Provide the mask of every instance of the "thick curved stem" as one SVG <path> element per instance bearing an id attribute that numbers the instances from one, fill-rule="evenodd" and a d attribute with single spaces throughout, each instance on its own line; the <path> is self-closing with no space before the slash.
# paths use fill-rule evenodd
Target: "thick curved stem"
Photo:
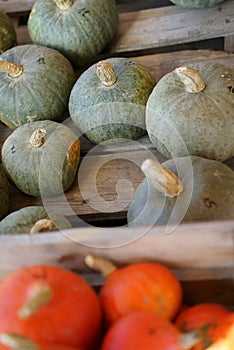
<path id="1" fill-rule="evenodd" d="M 30 234 L 33 234 L 42 232 L 51 231 L 55 229 L 55 226 L 53 222 L 49 219 L 40 219 L 42 220 L 38 220 L 31 229 L 30 232 Z"/>
<path id="2" fill-rule="evenodd" d="M 201 75 L 200 74 L 197 70 L 191 67 L 180 67 L 175 69 L 175 72 L 180 79 L 181 81 L 184 85 L 188 93 L 196 93 L 200 92 L 204 90 L 206 86 Z"/>
<path id="3" fill-rule="evenodd" d="M 110 86 L 114 85 L 117 80 L 117 78 L 114 69 L 110 63 L 106 61 L 99 61 L 95 66 L 96 72 L 102 84 L 106 86 Z"/>
<path id="4" fill-rule="evenodd" d="M 73 4 L 73 0 L 53 0 L 56 4 L 61 10 L 66 10 L 70 8 Z"/>
<path id="5" fill-rule="evenodd" d="M 8 73 L 8 75 L 14 78 L 18 77 L 19 76 L 23 73 L 24 70 L 22 65 L 10 62 L 4 60 L 0 60 L 0 71 L 4 71 L 4 72 Z"/>
<path id="6" fill-rule="evenodd" d="M 96 257 L 91 255 L 87 255 L 85 258 L 85 262 L 88 267 L 93 270 L 100 272 L 105 277 L 107 277 L 114 272 L 117 268 L 112 262 L 107 259 L 99 257 Z"/>
<path id="7" fill-rule="evenodd" d="M 183 186 L 182 184 L 176 175 L 172 171 L 165 167 L 155 160 L 150 159 L 146 159 L 142 164 L 141 168 L 147 178 L 150 182 L 159 192 L 163 193 L 167 196 L 172 197 L 177 197 L 183 190 Z"/>
<path id="8" fill-rule="evenodd" d="M 35 130 L 31 136 L 30 138 L 30 142 L 31 146 L 37 148 L 42 146 L 44 142 L 44 138 L 46 134 L 46 130 L 42 128 L 38 128 L 40 129 Z"/>
<path id="9" fill-rule="evenodd" d="M 0 335 L 0 343 L 7 346 L 8 347 L 13 350 L 40 350 L 40 347 L 35 343 L 31 340 L 27 338 L 22 335 L 14 333 L 3 333 L 1 334 Z"/>

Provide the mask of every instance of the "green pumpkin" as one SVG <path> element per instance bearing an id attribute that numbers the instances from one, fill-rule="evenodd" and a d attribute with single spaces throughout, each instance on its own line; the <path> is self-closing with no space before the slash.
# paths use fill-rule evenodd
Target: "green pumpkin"
<path id="1" fill-rule="evenodd" d="M 37 44 L 50 47 L 56 49 L 69 59 L 75 67 L 87 65 L 96 57 L 111 40 L 117 31 L 118 23 L 118 14 L 115 0 L 37 0 L 33 7 L 28 20 L 28 28 L 29 34 L 33 42 Z"/>
<path id="2" fill-rule="evenodd" d="M 5 102 L 0 104 L 0 120 L 10 128 L 14 129 L 23 124 L 35 121 L 49 119 L 59 121 L 63 118 L 67 108 L 70 92 L 75 81 L 75 74 L 71 64 L 62 54 L 50 48 L 30 44 L 26 45 L 17 46 L 6 51 L 0 57 L 0 100 Z"/>
<path id="3" fill-rule="evenodd" d="M 20 209 L 9 214 L 0 222 L 0 234 L 10 234 L 31 233 L 35 233 L 53 231 L 65 229 L 71 227 L 70 223 L 63 216 L 53 213 L 48 214 L 45 209 L 41 206 L 29 206 Z"/>
<path id="4" fill-rule="evenodd" d="M 171 2 L 177 5 L 181 6 L 185 8 L 198 8 L 211 7 L 221 3 L 225 1 L 223 0 L 171 0 Z"/>
<path id="5" fill-rule="evenodd" d="M 0 9 L 0 54 L 1 54 L 5 51 L 17 45 L 17 38 L 15 29 L 13 23 L 10 18 L 5 12 Z"/>
<path id="6" fill-rule="evenodd" d="M 145 107 L 149 96 L 156 82 L 154 78 L 148 70 L 144 66 L 126 58 L 110 58 L 105 61 L 101 61 L 88 68 L 78 79 L 74 85 L 70 95 L 69 104 L 69 113 L 74 123 L 86 137 L 97 144 L 108 140 L 112 140 L 118 138 L 135 140 L 141 136 L 146 132 L 145 125 Z"/>
<path id="7" fill-rule="evenodd" d="M 23 125 L 14 130 L 10 136 L 5 141 L 2 147 L 2 161 L 7 175 L 19 190 L 27 194 L 37 197 L 48 197 L 62 193 L 71 186 L 75 176 L 80 156 L 80 144 L 75 133 L 68 127 L 62 124 L 52 121 L 38 121 Z"/>
<path id="8" fill-rule="evenodd" d="M 165 224 L 177 225 L 181 222 L 204 221 L 217 220 L 234 219 L 234 172 L 226 165 L 217 161 L 195 156 L 189 157 L 180 157 L 168 160 L 160 165 L 156 160 L 147 160 L 142 163 L 142 169 L 146 177 L 140 184 L 135 191 L 131 202 L 129 206 L 127 218 L 129 226 L 142 225 L 148 226 Z"/>
<path id="9" fill-rule="evenodd" d="M 187 67 L 180 67 L 162 77 L 152 92 L 147 103 L 146 116 L 146 127 L 151 141 L 159 151 L 166 157 L 171 158 L 180 156 L 195 155 L 216 160 L 223 161 L 234 156 L 234 95 L 233 91 L 234 87 L 234 70 L 223 65 L 208 62 L 192 64 Z"/>
<path id="10" fill-rule="evenodd" d="M 4 217 L 8 212 L 9 210 L 10 196 L 9 192 L 9 188 L 7 180 L 2 171 L 1 169 L 0 172 L 0 219 Z"/>

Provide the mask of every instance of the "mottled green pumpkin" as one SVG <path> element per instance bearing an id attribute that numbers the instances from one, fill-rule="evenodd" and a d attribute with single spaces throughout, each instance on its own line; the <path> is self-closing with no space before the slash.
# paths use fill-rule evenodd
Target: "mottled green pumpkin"
<path id="1" fill-rule="evenodd" d="M 62 216 L 52 212 L 48 214 L 44 207 L 40 206 L 28 206 L 15 211 L 7 215 L 0 223 L 0 234 L 9 234 L 32 233 L 36 233 L 60 230 L 65 229 L 71 227 L 70 223 Z"/>
<path id="2" fill-rule="evenodd" d="M 0 105 L 0 120 L 8 126 L 13 129 L 23 124 L 40 120 L 54 120 L 58 121 L 62 120 L 67 109 L 70 92 L 75 81 L 75 74 L 71 64 L 64 56 L 57 51 L 49 48 L 31 44 L 13 47 L 0 55 L 0 99 L 2 102 Z"/>
<path id="3" fill-rule="evenodd" d="M 99 143 L 118 138 L 135 140 L 141 136 L 146 132 L 145 123 L 145 107 L 149 96 L 156 82 L 154 78 L 147 68 L 140 64 L 126 58 L 121 58 L 117 57 L 98 62 L 87 69 L 77 80 L 72 89 L 69 101 L 69 113 L 74 123 L 85 136 L 95 143 Z"/>
<path id="4" fill-rule="evenodd" d="M 71 185 L 74 179 L 79 161 L 80 155 L 80 144 L 74 131 L 62 124 L 52 121 L 37 121 L 18 127 L 5 141 L 2 147 L 2 160 L 6 174 L 20 191 L 36 197 L 49 197 L 66 191 Z"/>
<path id="5" fill-rule="evenodd" d="M 75 67 L 87 65 L 96 57 L 110 41 L 116 33 L 118 25 L 118 14 L 115 0 L 37 0 L 34 5 L 30 14 L 28 22 L 28 28 L 29 34 L 33 42 L 37 44 L 50 47 L 56 49 L 69 59 Z"/>
<path id="6" fill-rule="evenodd" d="M 129 225 L 145 225 L 149 226 L 157 224 L 165 224 L 177 225 L 181 222 L 204 221 L 217 220 L 234 219 L 234 172 L 226 165 L 217 161 L 195 156 L 189 157 L 180 157 L 168 160 L 162 164 L 166 169 L 160 173 L 161 170 L 151 171 L 157 162 L 148 160 L 143 163 L 142 168 L 147 177 L 142 181 L 135 191 L 131 202 L 129 206 L 127 218 Z M 168 174 L 167 169 L 172 172 Z M 153 180 L 157 181 L 155 186 Z M 146 164 L 143 169 L 144 163 Z"/>
<path id="7" fill-rule="evenodd" d="M 1 169 L 0 171 L 0 219 L 2 218 L 8 213 L 9 209 L 10 197 L 8 184 L 7 180 L 2 171 Z"/>
<path id="8" fill-rule="evenodd" d="M 10 18 L 5 12 L 0 9 L 0 54 L 16 45 L 17 45 L 17 38 L 15 29 L 13 23 Z"/>
<path id="9" fill-rule="evenodd" d="M 177 5 L 181 6 L 185 8 L 198 8 L 211 7 L 221 3 L 225 1 L 226 0 L 169 0 L 173 3 Z"/>
<path id="10" fill-rule="evenodd" d="M 150 139 L 157 149 L 165 156 L 169 158 L 180 156 L 195 155 L 216 160 L 224 161 L 234 155 L 234 70 L 221 64 L 208 62 L 199 62 L 201 63 L 192 64 L 187 67 L 180 67 L 169 73 L 163 76 L 153 90 L 147 102 L 146 117 L 146 127 Z"/>

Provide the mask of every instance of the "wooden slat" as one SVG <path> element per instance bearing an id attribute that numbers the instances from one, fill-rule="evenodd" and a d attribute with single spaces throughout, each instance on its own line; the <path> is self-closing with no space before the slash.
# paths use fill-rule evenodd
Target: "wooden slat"
<path id="1" fill-rule="evenodd" d="M 234 50 L 234 35 L 229 35 L 231 36 L 226 36 L 225 39 L 224 44 L 224 48 L 226 52 L 232 52 L 233 54 Z"/>

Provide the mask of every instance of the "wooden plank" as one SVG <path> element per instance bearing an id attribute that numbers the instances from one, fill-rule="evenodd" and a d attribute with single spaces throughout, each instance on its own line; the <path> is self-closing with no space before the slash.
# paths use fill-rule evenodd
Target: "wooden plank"
<path id="1" fill-rule="evenodd" d="M 231 36 L 226 36 L 224 40 L 224 48 L 226 52 L 230 52 L 233 53 L 234 51 L 234 35 L 229 35 Z"/>

